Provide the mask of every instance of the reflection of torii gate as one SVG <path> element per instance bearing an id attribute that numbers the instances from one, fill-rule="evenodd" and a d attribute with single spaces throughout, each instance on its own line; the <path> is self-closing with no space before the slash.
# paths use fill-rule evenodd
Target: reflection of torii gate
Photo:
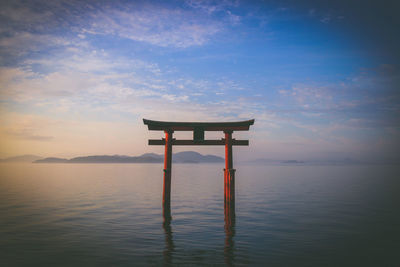
<path id="1" fill-rule="evenodd" d="M 170 218 L 170 203 L 171 179 L 172 145 L 186 145 L 190 146 L 205 145 L 225 145 L 224 193 L 225 213 L 229 213 L 234 212 L 235 190 L 235 169 L 233 169 L 232 148 L 233 145 L 237 145 L 248 146 L 248 140 L 240 140 L 232 139 L 232 135 L 233 131 L 248 131 L 250 126 L 254 124 L 254 119 L 252 120 L 236 122 L 172 122 L 156 121 L 143 119 L 144 124 L 147 125 L 149 130 L 165 131 L 165 139 L 149 140 L 148 145 L 165 145 L 164 171 L 163 192 L 163 205 L 164 217 Z M 226 137 L 219 140 L 204 140 L 204 131 L 223 131 Z M 173 131 L 193 131 L 193 140 L 179 140 L 173 139 Z"/>

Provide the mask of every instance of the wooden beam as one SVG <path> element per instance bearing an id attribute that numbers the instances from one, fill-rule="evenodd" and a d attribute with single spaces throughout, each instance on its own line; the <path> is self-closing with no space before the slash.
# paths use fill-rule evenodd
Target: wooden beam
<path id="1" fill-rule="evenodd" d="M 176 122 L 158 121 L 143 119 L 144 124 L 147 125 L 149 130 L 156 130 L 163 131 L 167 130 L 178 131 L 193 131 L 200 128 L 204 131 L 248 131 L 250 126 L 254 124 L 254 119 L 245 121 L 229 122 Z"/>
<path id="2" fill-rule="evenodd" d="M 204 140 L 200 141 L 188 140 L 179 140 L 173 139 L 172 141 L 172 145 L 192 146 L 203 145 L 219 145 L 224 146 L 225 144 L 225 139 L 215 140 Z M 240 140 L 232 139 L 232 145 L 241 146 L 248 146 L 250 141 L 246 140 Z M 164 138 L 162 139 L 149 139 L 148 142 L 149 145 L 165 145 L 165 140 Z"/>

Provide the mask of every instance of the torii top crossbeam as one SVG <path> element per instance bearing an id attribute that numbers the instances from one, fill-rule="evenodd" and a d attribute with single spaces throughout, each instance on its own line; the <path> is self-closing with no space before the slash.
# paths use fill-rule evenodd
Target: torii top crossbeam
<path id="1" fill-rule="evenodd" d="M 200 129 L 204 131 L 225 131 L 229 130 L 234 131 L 245 131 L 249 130 L 250 125 L 254 125 L 254 119 L 252 120 L 233 122 L 174 122 L 158 121 L 143 119 L 144 124 L 147 125 L 149 130 L 160 130 L 164 131 L 168 130 L 179 131 L 193 131 L 197 129 Z"/>

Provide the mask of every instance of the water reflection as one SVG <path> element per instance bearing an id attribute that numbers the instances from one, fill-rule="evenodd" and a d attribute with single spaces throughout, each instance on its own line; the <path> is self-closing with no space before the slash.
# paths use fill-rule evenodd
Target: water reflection
<path id="1" fill-rule="evenodd" d="M 165 248 L 163 252 L 164 266 L 171 266 L 172 264 L 172 254 L 174 250 L 175 245 L 174 247 L 172 232 L 171 225 L 172 216 L 171 218 L 171 210 L 169 205 L 164 205 L 163 208 L 163 227 L 165 235 Z"/>
<path id="2" fill-rule="evenodd" d="M 235 206 L 234 201 L 226 201 L 224 204 L 224 225 L 225 237 L 224 248 L 223 252 L 224 260 L 226 266 L 234 266 L 234 247 L 235 225 L 236 220 L 235 215 Z M 172 219 L 170 205 L 163 205 L 163 226 L 165 237 L 165 247 L 163 253 L 164 266 L 172 266 L 172 259 L 175 248 L 172 231 L 171 223 Z"/>
<path id="3" fill-rule="evenodd" d="M 224 216 L 225 225 L 224 227 L 225 231 L 225 235 L 224 256 L 225 264 L 228 266 L 233 266 L 234 260 L 234 240 L 233 240 L 235 233 L 235 205 L 234 200 L 232 201 L 225 201 L 224 206 Z"/>

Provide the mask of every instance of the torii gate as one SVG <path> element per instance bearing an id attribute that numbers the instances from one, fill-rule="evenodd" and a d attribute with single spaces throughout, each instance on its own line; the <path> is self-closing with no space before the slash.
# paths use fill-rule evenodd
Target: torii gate
<path id="1" fill-rule="evenodd" d="M 232 148 L 233 145 L 248 146 L 249 140 L 240 140 L 232 139 L 232 135 L 233 131 L 249 131 L 250 125 L 254 125 L 254 119 L 245 121 L 233 122 L 172 122 L 158 121 L 143 119 L 144 124 L 148 126 L 148 130 L 165 131 L 165 139 L 151 139 L 147 141 L 149 145 L 165 145 L 164 169 L 163 192 L 163 206 L 164 218 L 170 218 L 170 203 L 171 181 L 172 145 L 179 145 L 193 146 L 202 145 L 225 145 L 224 190 L 225 215 L 230 217 L 231 212 L 234 212 L 235 190 L 235 169 L 233 169 Z M 223 131 L 226 137 L 219 140 L 204 140 L 204 131 Z M 193 140 L 177 140 L 173 138 L 173 131 L 193 131 Z"/>

